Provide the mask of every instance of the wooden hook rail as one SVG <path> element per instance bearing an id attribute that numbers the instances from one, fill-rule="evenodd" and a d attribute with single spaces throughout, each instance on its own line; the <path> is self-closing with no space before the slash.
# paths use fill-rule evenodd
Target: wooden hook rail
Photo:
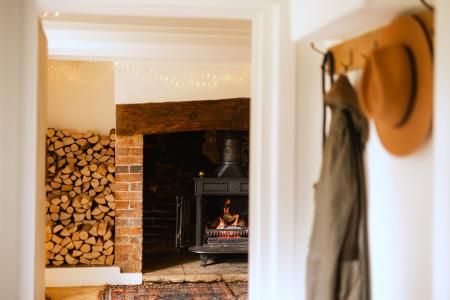
<path id="1" fill-rule="evenodd" d="M 332 51 L 335 61 L 335 73 L 338 74 L 346 73 L 350 70 L 360 69 L 364 67 L 368 55 L 377 48 L 385 46 L 390 43 L 388 36 L 385 32 L 389 30 L 388 26 L 385 26 L 357 37 L 356 37 L 334 46 L 327 50 Z M 416 15 L 422 21 L 429 32 L 432 39 L 434 36 L 433 28 L 434 16 L 433 12 L 429 11 L 424 11 Z"/>

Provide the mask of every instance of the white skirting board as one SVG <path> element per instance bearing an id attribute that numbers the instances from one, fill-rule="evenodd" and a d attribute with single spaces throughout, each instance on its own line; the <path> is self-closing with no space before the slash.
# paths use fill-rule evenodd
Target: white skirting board
<path id="1" fill-rule="evenodd" d="M 75 267 L 53 268 L 46 268 L 45 273 L 45 287 L 60 287 L 83 286 L 119 285 L 138 285 L 142 283 L 142 273 L 120 273 L 120 267 Z"/>

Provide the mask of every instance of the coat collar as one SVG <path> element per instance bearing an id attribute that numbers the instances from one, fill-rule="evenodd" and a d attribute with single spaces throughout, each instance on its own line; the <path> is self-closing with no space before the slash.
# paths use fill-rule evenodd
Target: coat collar
<path id="1" fill-rule="evenodd" d="M 361 136 L 361 140 L 364 145 L 367 140 L 368 136 L 368 125 L 367 120 L 360 110 L 357 98 L 356 92 L 348 79 L 346 75 L 340 75 L 337 81 L 333 83 L 333 84 L 327 94 L 325 94 L 324 99 L 325 103 L 331 107 L 333 111 L 340 110 L 344 110 L 349 111 L 356 129 L 358 130 Z"/>

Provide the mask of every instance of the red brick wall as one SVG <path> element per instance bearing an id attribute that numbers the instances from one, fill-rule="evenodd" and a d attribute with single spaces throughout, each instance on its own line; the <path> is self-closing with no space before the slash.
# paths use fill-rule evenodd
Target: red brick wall
<path id="1" fill-rule="evenodd" d="M 116 138 L 116 176 L 115 180 L 116 186 L 115 196 L 116 200 L 115 252 L 115 265 L 119 266 L 122 272 L 141 272 L 142 268 L 142 249 L 143 229 L 142 225 L 143 201 L 142 195 L 143 175 L 143 135 L 125 136 L 118 136 Z"/>

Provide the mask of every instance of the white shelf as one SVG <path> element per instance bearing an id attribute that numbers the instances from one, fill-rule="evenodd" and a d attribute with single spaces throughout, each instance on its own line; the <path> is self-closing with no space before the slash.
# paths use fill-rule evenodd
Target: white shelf
<path id="1" fill-rule="evenodd" d="M 100 286 L 109 284 L 110 285 L 138 285 L 142 283 L 142 273 L 121 273 L 119 267 L 113 266 L 109 267 L 71 267 L 49 268 L 45 268 L 45 287 L 60 287 L 83 286 Z"/>
<path id="2" fill-rule="evenodd" d="M 292 38 L 297 41 L 304 40 L 310 40 L 345 39 L 371 30 L 386 24 L 399 15 L 416 11 L 424 8 L 418 0 L 311 0 L 291 0 L 291 26 Z"/>

